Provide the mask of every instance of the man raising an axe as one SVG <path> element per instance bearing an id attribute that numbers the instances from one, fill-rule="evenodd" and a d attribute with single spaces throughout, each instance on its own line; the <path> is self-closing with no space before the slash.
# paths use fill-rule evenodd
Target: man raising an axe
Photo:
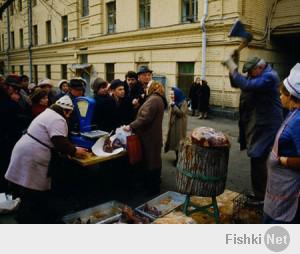
<path id="1" fill-rule="evenodd" d="M 233 87 L 240 88 L 241 92 L 239 109 L 240 113 L 239 126 L 239 140 L 241 150 L 247 149 L 247 153 L 251 160 L 251 180 L 255 201 L 263 201 L 265 193 L 267 177 L 267 167 L 266 162 L 274 142 L 275 136 L 282 122 L 282 109 L 279 94 L 279 78 L 277 72 L 273 70 L 271 66 L 262 59 L 258 57 L 252 57 L 247 60 L 243 67 L 243 73 L 247 73 L 247 77 L 242 75 L 238 72 L 238 65 L 239 52 L 246 46 L 252 38 L 244 29 L 242 24 L 238 21 L 235 24 L 231 32 L 231 36 L 239 36 L 243 38 L 243 41 L 239 47 L 223 64 L 228 68 L 230 80 Z M 237 30 L 235 26 L 239 26 Z M 259 204 L 261 202 L 255 202 Z"/>

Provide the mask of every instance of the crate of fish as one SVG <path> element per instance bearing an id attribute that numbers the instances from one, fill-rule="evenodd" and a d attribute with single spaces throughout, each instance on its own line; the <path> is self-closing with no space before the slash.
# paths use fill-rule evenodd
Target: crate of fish
<path id="1" fill-rule="evenodd" d="M 141 214 L 147 217 L 152 221 L 153 221 L 158 218 L 162 217 L 167 214 L 174 210 L 185 202 L 186 196 L 186 195 L 171 191 L 168 191 L 138 207 L 134 210 Z"/>
<path id="2" fill-rule="evenodd" d="M 62 221 L 67 224 L 99 224 L 112 223 L 120 219 L 122 214 L 122 209 L 124 208 L 124 204 L 121 203 L 116 201 L 111 201 L 106 203 L 90 208 L 80 211 L 67 215 L 62 218 Z"/>

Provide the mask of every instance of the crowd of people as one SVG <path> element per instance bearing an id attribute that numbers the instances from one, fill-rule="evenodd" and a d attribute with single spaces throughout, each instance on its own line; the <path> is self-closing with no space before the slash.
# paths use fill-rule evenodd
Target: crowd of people
<path id="1" fill-rule="evenodd" d="M 281 82 L 276 71 L 263 59 L 256 57 L 248 58 L 243 67 L 244 75 L 240 74 L 232 56 L 224 64 L 228 68 L 231 86 L 241 90 L 239 110 L 240 115 L 239 126 L 239 141 L 241 150 L 246 149 L 250 159 L 253 200 L 264 205 L 264 223 L 300 223 L 300 172 L 300 130 L 299 126 L 300 114 L 300 64 L 296 65 L 291 71 L 289 76 Z M 87 87 L 86 81 L 80 77 L 69 80 L 61 80 L 57 85 L 59 92 L 54 94 L 52 81 L 44 78 L 37 85 L 29 84 L 28 76 L 11 74 L 5 77 L 0 76 L 0 113 L 4 120 L 0 126 L 0 192 L 6 191 L 10 186 L 22 199 L 22 215 L 26 217 L 20 222 L 32 222 L 32 210 L 38 213 L 48 205 L 43 202 L 51 189 L 51 174 L 49 166 L 54 151 L 70 156 L 86 157 L 88 152 L 86 149 L 73 145 L 68 138 L 70 132 L 79 132 L 79 120 L 73 105 L 74 99 L 85 94 Z M 101 78 L 97 78 L 90 83 L 94 93 L 95 107 L 92 123 L 100 130 L 110 132 L 121 126 L 124 131 L 132 131 L 140 137 L 143 159 L 140 165 L 144 173 L 144 190 L 150 195 L 159 194 L 162 168 L 161 147 L 165 152 L 174 151 L 176 158 L 173 164 L 177 164 L 179 143 L 186 135 L 187 125 L 188 102 L 191 102 L 192 116 L 199 114 L 199 119 L 208 118 L 210 90 L 206 80 L 196 78 L 190 89 L 188 97 L 176 86 L 171 87 L 168 100 L 166 99 L 164 86 L 153 79 L 151 70 L 146 66 L 141 66 L 137 72 L 128 71 L 125 76 L 125 80 L 116 79 L 108 82 Z M 166 141 L 163 147 L 163 136 L 162 125 L 164 112 L 167 108 L 169 113 Z M 40 222 L 47 220 L 36 215 L 34 220 Z M 286 108 L 287 115 L 284 121 L 283 108 Z"/>

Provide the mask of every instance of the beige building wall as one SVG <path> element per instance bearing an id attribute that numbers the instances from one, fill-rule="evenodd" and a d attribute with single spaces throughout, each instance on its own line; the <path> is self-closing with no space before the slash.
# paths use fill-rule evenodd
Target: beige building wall
<path id="1" fill-rule="evenodd" d="M 112 0 L 89 0 L 89 14 L 86 18 L 81 15 L 82 1 L 76 0 L 61 1 L 57 0 L 38 2 L 37 6 L 33 7 L 33 25 L 37 24 L 39 32 L 39 45 L 32 48 L 33 52 L 33 64 L 38 66 L 38 79 L 44 78 L 47 63 L 51 65 L 51 77 L 56 84 L 61 78 L 61 65 L 80 63 L 81 55 L 88 54 L 88 62 L 92 65 L 91 80 L 97 76 L 106 78 L 106 63 L 115 63 L 115 78 L 124 78 L 125 73 L 129 70 L 136 70 L 139 63 L 147 63 L 157 75 L 164 75 L 166 79 L 166 85 L 168 89 L 177 83 L 178 71 L 178 62 L 194 62 L 194 76 L 201 76 L 202 60 L 201 56 L 202 44 L 202 35 L 200 23 L 203 13 L 204 0 L 198 0 L 198 17 L 196 22 L 181 23 L 182 0 L 151 0 L 150 28 L 144 29 L 139 29 L 139 0 L 116 0 L 116 31 L 112 34 L 107 34 L 107 3 Z M 270 0 L 208 0 L 208 17 L 206 21 L 207 39 L 206 78 L 211 88 L 211 104 L 219 106 L 237 108 L 239 99 L 239 90 L 230 87 L 227 70 L 220 64 L 238 45 L 240 40 L 227 38 L 228 32 L 236 18 L 240 18 L 254 35 L 255 39 L 248 48 L 241 53 L 240 68 L 247 58 L 254 55 L 258 55 L 270 62 L 283 76 L 285 64 L 282 60 L 280 51 L 272 46 L 265 33 L 267 25 L 268 16 L 272 11 L 274 1 Z M 23 0 L 23 11 L 11 17 L 11 29 L 15 31 L 16 50 L 10 50 L 9 57 L 10 64 L 15 66 L 15 71 L 19 72 L 19 66 L 23 64 L 25 74 L 29 73 L 28 56 L 28 32 L 27 1 Z M 5 50 L 7 46 L 6 14 L 4 14 L 0 26 L 1 45 L 0 62 L 7 63 L 7 57 Z M 68 42 L 62 42 L 62 30 L 61 19 L 62 15 L 68 15 Z M 52 30 L 52 44 L 46 44 L 46 20 L 51 20 Z M 24 49 L 19 49 L 18 32 L 21 27 L 24 31 Z M 283 22 L 279 13 L 273 22 Z M 67 76 L 71 78 L 74 74 L 70 69 Z M 2 33 L 6 45 L 2 46 Z"/>

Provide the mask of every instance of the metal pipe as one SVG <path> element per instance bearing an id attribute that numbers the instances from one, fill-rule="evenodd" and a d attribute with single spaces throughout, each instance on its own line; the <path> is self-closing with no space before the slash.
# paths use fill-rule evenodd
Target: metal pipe
<path id="1" fill-rule="evenodd" d="M 204 80 L 206 79 L 206 53 L 207 41 L 207 37 L 205 23 L 206 19 L 208 15 L 208 0 L 204 0 L 204 10 L 203 15 L 201 20 L 202 36 L 202 54 L 201 75 L 201 79 Z"/>
<path id="2" fill-rule="evenodd" d="M 32 58 L 32 1 L 30 0 L 28 0 L 28 26 L 29 44 L 28 48 L 29 58 L 29 78 L 30 82 L 33 82 L 32 73 L 33 73 Z"/>
<path id="3" fill-rule="evenodd" d="M 7 45 L 8 43 L 6 52 L 7 60 L 7 74 L 9 74 L 10 70 L 10 60 L 9 56 L 10 50 L 11 40 L 10 35 L 11 37 L 10 32 L 10 23 L 9 8 L 6 9 L 7 16 L 6 14 L 7 18 Z"/>

